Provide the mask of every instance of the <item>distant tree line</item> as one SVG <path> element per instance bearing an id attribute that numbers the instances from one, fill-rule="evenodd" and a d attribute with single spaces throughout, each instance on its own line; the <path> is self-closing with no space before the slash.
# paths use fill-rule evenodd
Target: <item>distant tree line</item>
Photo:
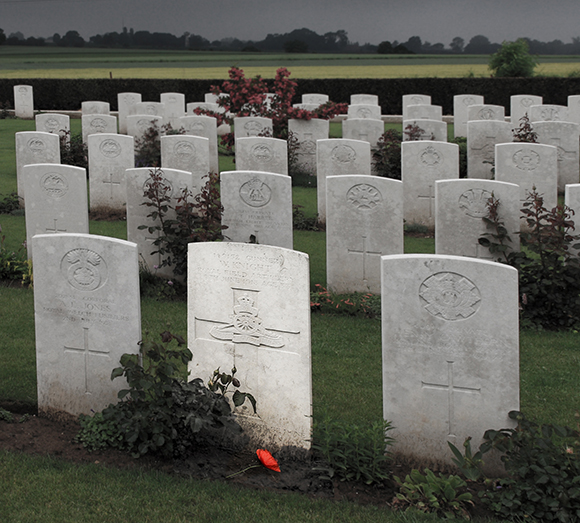
<path id="1" fill-rule="evenodd" d="M 241 40 L 232 37 L 211 41 L 201 36 L 187 32 L 180 36 L 167 33 L 140 31 L 125 28 L 120 32 L 112 32 L 91 36 L 87 42 L 77 31 L 72 30 L 63 35 L 56 33 L 50 38 L 25 37 L 20 31 L 7 36 L 0 28 L 0 44 L 13 45 L 38 46 L 49 45 L 67 47 L 136 48 L 149 49 L 175 49 L 254 52 L 321 53 L 368 53 L 391 54 L 492 54 L 500 50 L 501 44 L 490 42 L 489 38 L 483 35 L 476 35 L 467 42 L 461 37 L 454 37 L 447 47 L 442 43 L 423 42 L 419 36 L 412 36 L 406 42 L 390 41 L 386 40 L 376 45 L 368 43 L 362 44 L 350 41 L 346 30 L 338 30 L 320 35 L 309 29 L 304 28 L 281 34 L 269 34 L 261 41 Z M 528 44 L 529 52 L 533 54 L 547 54 L 580 55 L 580 37 L 573 37 L 571 43 L 565 43 L 560 40 L 545 42 L 523 38 Z"/>

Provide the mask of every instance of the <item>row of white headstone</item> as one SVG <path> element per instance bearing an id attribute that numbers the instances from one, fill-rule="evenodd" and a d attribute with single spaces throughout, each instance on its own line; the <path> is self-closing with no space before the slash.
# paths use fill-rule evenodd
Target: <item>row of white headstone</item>
<path id="1" fill-rule="evenodd" d="M 472 445 L 478 446 L 486 429 L 509 427 L 508 412 L 519 408 L 518 318 L 517 271 L 509 266 L 471 258 L 437 255 L 398 255 L 381 257 L 383 377 L 383 416 L 395 426 L 395 451 L 420 460 L 451 463 L 447 441 L 460 447 L 466 437 L 473 437 Z M 190 244 L 188 287 L 188 344 L 193 353 L 191 376 L 207 380 L 216 368 L 228 371 L 235 366 L 243 388 L 257 397 L 257 415 L 244 405 L 236 412 L 252 443 L 273 449 L 309 449 L 312 425 L 312 379 L 309 263 L 307 254 L 272 246 L 217 242 Z M 117 401 L 116 394 L 125 385 L 121 379 L 109 380 L 123 353 L 136 353 L 141 335 L 137 245 L 130 242 L 92 235 L 67 233 L 34 236 L 35 306 L 39 411 L 44 414 L 89 414 Z"/>

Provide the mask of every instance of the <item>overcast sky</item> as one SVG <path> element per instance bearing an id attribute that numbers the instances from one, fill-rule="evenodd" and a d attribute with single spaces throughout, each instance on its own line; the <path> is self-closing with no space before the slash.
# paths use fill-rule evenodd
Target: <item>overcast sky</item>
<path id="1" fill-rule="evenodd" d="M 523 37 L 547 41 L 559 39 L 566 43 L 570 42 L 572 37 L 580 36 L 580 0 L 106 0 L 0 0 L 0 26 L 7 35 L 18 30 L 26 36 L 47 37 L 57 33 L 64 34 L 69 30 L 76 30 L 86 39 L 96 34 L 122 31 L 123 27 L 154 32 L 168 32 L 180 37 L 185 31 L 200 35 L 211 41 L 232 36 L 243 40 L 261 40 L 269 33 L 285 33 L 298 28 L 306 27 L 320 34 L 341 29 L 346 30 L 351 41 L 375 44 L 385 40 L 403 42 L 413 35 L 433 44 L 440 42 L 447 47 L 455 35 L 464 38 L 467 44 L 474 35 L 483 34 L 496 43 Z"/>

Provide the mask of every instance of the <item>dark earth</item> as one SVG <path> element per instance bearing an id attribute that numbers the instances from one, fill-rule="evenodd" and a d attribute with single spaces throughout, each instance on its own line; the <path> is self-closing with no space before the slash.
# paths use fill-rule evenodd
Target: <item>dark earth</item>
<path id="1" fill-rule="evenodd" d="M 76 420 L 55 420 L 37 416 L 31 407 L 5 403 L 0 406 L 14 414 L 14 422 L 10 423 L 0 419 L 0 448 L 9 451 L 41 456 L 49 455 L 75 464 L 86 464 L 91 463 L 123 469 L 155 469 L 178 476 L 203 480 L 226 481 L 251 489 L 268 490 L 274 492 L 298 492 L 313 498 L 321 498 L 390 507 L 395 495 L 395 482 L 390 480 L 377 485 L 368 486 L 363 482 L 344 482 L 336 479 L 330 480 L 325 476 L 325 464 L 314 456 L 306 460 L 275 454 L 281 469 L 280 474 L 259 466 L 229 479 L 225 477 L 259 462 L 254 454 L 235 452 L 225 448 L 205 447 L 183 460 L 169 460 L 147 455 L 136 460 L 127 453 L 111 449 L 90 452 L 74 440 L 80 428 Z M 471 515 L 484 516 L 490 515 L 478 500 L 477 491 L 481 489 L 481 485 L 471 483 L 469 488 L 473 493 L 475 504 L 471 511 Z M 403 478 L 411 471 L 410 465 L 392 460 L 389 465 L 393 475 Z"/>

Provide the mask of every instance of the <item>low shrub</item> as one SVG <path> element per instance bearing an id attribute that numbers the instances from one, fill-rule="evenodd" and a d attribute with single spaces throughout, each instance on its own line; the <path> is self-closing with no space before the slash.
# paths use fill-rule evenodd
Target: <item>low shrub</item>
<path id="1" fill-rule="evenodd" d="M 556 425 L 539 425 L 529 420 L 520 412 L 512 411 L 508 416 L 517 422 L 517 427 L 513 429 L 490 430 L 485 433 L 482 448 L 486 451 L 493 447 L 503 453 L 502 460 L 510 477 L 498 481 L 493 487 L 482 495 L 484 501 L 499 517 L 511 519 L 569 522 L 580 521 L 580 431 Z"/>
<path id="2" fill-rule="evenodd" d="M 77 440 L 90 450 L 109 446 L 128 451 L 136 457 L 149 453 L 156 453 L 168 458 L 185 456 L 197 445 L 217 444 L 222 431 L 242 431 L 232 413 L 232 408 L 227 396 L 229 385 L 240 386 L 233 369 L 231 375 L 215 371 L 207 387 L 199 377 L 189 381 L 184 379 L 185 370 L 193 355 L 185 346 L 185 339 L 167 332 L 161 333 L 162 343 L 147 341 L 141 343 L 139 354 L 124 354 L 121 358 L 121 366 L 113 370 L 111 379 L 124 376 L 130 388 L 119 391 L 119 403 L 110 405 L 101 412 L 91 416 L 81 415 L 79 419 L 81 427 Z M 255 408 L 255 400 L 251 396 L 236 389 L 232 397 L 233 406 L 239 406 L 248 398 Z"/>
<path id="3" fill-rule="evenodd" d="M 316 290 L 311 293 L 311 310 L 317 312 L 326 313 L 343 314 L 353 316 L 360 316 L 370 318 L 381 318 L 381 296 L 370 293 L 353 293 L 341 295 L 337 295 L 332 293 L 320 284 L 315 284 Z"/>
<path id="4" fill-rule="evenodd" d="M 390 477 L 390 473 L 385 469 L 384 465 L 390 458 L 388 447 L 393 443 L 393 439 L 387 435 L 392 428 L 390 423 L 382 420 L 362 426 L 353 424 L 346 424 L 326 418 L 321 423 L 314 423 L 314 435 L 312 448 L 319 453 L 328 464 L 328 468 L 324 468 L 328 479 L 335 477 L 343 481 L 363 481 L 368 484 L 379 483 Z"/>

